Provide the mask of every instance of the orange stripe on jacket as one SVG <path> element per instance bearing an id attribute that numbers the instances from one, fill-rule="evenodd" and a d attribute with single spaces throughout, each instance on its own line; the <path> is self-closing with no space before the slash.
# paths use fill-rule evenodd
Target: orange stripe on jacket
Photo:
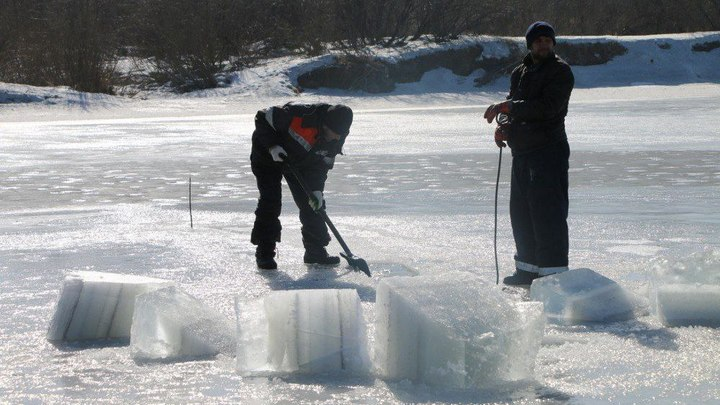
<path id="1" fill-rule="evenodd" d="M 302 125 L 303 119 L 300 117 L 293 117 L 290 125 L 290 129 L 304 139 L 310 146 L 314 146 L 317 140 L 318 129 L 313 127 L 307 128 L 303 128 Z"/>

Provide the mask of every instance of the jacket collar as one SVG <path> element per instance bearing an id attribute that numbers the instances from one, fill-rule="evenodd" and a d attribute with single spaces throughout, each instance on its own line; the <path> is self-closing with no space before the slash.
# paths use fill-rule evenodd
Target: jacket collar
<path id="1" fill-rule="evenodd" d="M 546 59 L 541 62 L 537 64 L 534 63 L 530 51 L 524 58 L 522 62 L 527 68 L 531 70 L 535 70 L 539 69 L 549 61 L 551 60 L 555 60 L 557 57 L 555 53 L 551 52 Z"/>

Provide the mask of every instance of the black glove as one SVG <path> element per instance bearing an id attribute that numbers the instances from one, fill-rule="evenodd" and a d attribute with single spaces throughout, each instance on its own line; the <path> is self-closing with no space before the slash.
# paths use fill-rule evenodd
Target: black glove
<path id="1" fill-rule="evenodd" d="M 497 126 L 495 131 L 494 138 L 495 142 L 498 147 L 502 148 L 507 146 L 505 142 L 509 141 L 510 128 L 508 124 L 502 124 Z"/>

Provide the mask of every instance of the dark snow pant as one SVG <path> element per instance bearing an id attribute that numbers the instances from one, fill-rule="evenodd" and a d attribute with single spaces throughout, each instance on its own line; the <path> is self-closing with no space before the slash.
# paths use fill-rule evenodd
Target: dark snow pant
<path id="1" fill-rule="evenodd" d="M 294 200 L 299 209 L 299 216 L 302 226 L 302 231 L 303 242 L 306 249 L 327 246 L 330 241 L 328 230 L 321 216 L 314 212 L 309 205 L 307 196 L 291 172 L 283 170 L 280 164 L 266 164 L 251 162 L 252 171 L 256 178 L 258 188 L 260 195 L 255 213 L 256 217 L 251 235 L 251 242 L 256 245 L 271 244 L 281 241 L 281 224 L 279 219 L 282 204 L 281 199 L 282 195 L 281 180 L 284 175 Z"/>
<path id="2" fill-rule="evenodd" d="M 566 141 L 528 154 L 513 157 L 511 181 L 510 214 L 513 233 L 516 245 L 516 267 L 521 270 L 537 273 L 541 276 L 566 271 L 568 264 L 568 228 L 567 224 L 568 210 L 568 174 L 570 150 Z"/>

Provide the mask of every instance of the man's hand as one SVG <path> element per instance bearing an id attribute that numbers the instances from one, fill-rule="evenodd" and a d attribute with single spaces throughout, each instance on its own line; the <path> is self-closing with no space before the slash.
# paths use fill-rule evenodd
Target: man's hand
<path id="1" fill-rule="evenodd" d="M 273 146 L 269 148 L 269 153 L 271 154 L 273 161 L 280 163 L 284 161 L 287 157 L 287 153 L 282 146 L 276 145 Z"/>
<path id="2" fill-rule="evenodd" d="M 311 196 L 309 199 L 309 204 L 311 208 L 315 211 L 318 211 L 323 207 L 324 203 L 324 199 L 322 191 L 313 191 Z"/>
<path id="3" fill-rule="evenodd" d="M 509 140 L 509 129 L 508 125 L 498 125 L 495 131 L 494 138 L 495 142 L 498 147 L 502 148 L 508 146 L 504 143 Z"/>
<path id="4" fill-rule="evenodd" d="M 510 114 L 511 103 L 510 100 L 496 104 L 493 104 L 488 107 L 484 115 L 484 117 L 488 123 L 492 123 L 492 122 L 499 113 Z"/>

